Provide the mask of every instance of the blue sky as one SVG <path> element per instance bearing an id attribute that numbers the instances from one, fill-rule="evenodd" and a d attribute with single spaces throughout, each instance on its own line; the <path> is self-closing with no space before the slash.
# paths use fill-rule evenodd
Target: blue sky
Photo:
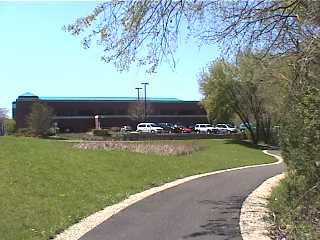
<path id="1" fill-rule="evenodd" d="M 0 90 L 0 107 L 6 108 L 11 112 L 11 103 L 20 95 L 26 92 L 31 92 L 40 96 L 62 96 L 123 97 L 137 96 L 134 88 L 141 85 L 140 83 L 146 81 L 150 82 L 147 91 L 147 96 L 154 97 L 173 97 L 185 100 L 201 100 L 198 83 L 198 77 L 203 68 L 211 61 L 218 57 L 218 51 L 216 46 L 197 47 L 197 43 L 182 40 L 176 54 L 177 65 L 174 71 L 165 63 L 161 64 L 155 75 L 146 74 L 144 70 L 133 67 L 129 72 L 121 73 L 117 72 L 113 65 L 105 63 L 100 60 L 101 52 L 96 47 L 84 50 L 80 44 L 81 38 L 77 38 L 62 30 L 63 25 L 71 23 L 78 17 L 87 15 L 98 3 L 92 2 L 0 2 L 0 27 L 1 31 L 0 46 Z"/>

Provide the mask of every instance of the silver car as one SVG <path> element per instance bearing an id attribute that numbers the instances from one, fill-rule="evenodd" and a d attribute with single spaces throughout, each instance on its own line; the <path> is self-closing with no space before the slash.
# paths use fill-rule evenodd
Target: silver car
<path id="1" fill-rule="evenodd" d="M 223 134 L 227 134 L 236 133 L 238 132 L 237 128 L 236 128 L 230 124 L 216 124 L 216 126 L 214 128 L 217 133 Z"/>

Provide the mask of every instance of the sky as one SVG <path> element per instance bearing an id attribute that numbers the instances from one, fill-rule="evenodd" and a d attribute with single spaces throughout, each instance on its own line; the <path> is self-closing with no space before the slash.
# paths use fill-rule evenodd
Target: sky
<path id="1" fill-rule="evenodd" d="M 178 98 L 182 100 L 201 100 L 198 81 L 199 75 L 207 65 L 220 55 L 218 49 L 215 45 L 198 48 L 198 42 L 182 40 L 175 55 L 177 63 L 176 68 L 172 69 L 167 63 L 162 63 L 159 67 L 156 74 L 150 75 L 143 70 L 132 66 L 129 72 L 119 73 L 111 63 L 106 63 L 100 60 L 102 54 L 101 50 L 94 46 L 89 49 L 83 49 L 81 45 L 81 38 L 73 36 L 62 29 L 63 26 L 74 22 L 76 18 L 88 15 L 98 3 L 93 1 L 87 2 L 37 2 L 0 2 L 0 27 L 1 31 L 0 44 L 0 108 L 7 108 L 11 117 L 11 104 L 20 95 L 26 92 L 30 92 L 36 95 L 50 97 L 54 96 L 61 97 L 134 97 L 138 94 L 134 87 L 142 87 L 141 82 L 149 82 L 150 84 L 147 88 L 147 97 L 167 97 Z"/>

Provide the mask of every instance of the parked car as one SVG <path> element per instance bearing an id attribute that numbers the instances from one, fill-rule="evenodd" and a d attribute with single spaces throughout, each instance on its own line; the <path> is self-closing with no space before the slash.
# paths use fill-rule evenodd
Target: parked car
<path id="1" fill-rule="evenodd" d="M 132 131 L 132 127 L 128 125 L 124 125 L 126 126 L 122 126 L 120 130 L 122 132 L 128 132 Z"/>
<path id="2" fill-rule="evenodd" d="M 174 124 L 174 128 L 173 132 L 176 133 L 182 133 L 184 128 L 184 126 L 180 124 Z"/>
<path id="3" fill-rule="evenodd" d="M 194 130 L 194 126 L 189 126 L 187 127 L 183 127 L 182 132 L 185 133 L 192 133 Z"/>
<path id="4" fill-rule="evenodd" d="M 163 131 L 163 128 L 158 125 L 155 123 L 139 123 L 137 126 L 137 131 L 140 132 L 155 133 L 159 133 Z"/>
<path id="5" fill-rule="evenodd" d="M 215 128 L 214 126 L 214 131 L 221 134 L 227 134 L 236 133 L 238 132 L 237 128 L 230 124 L 216 124 Z"/>
<path id="6" fill-rule="evenodd" d="M 245 132 L 247 129 L 246 125 L 243 123 L 242 122 L 239 126 L 239 130 L 242 132 Z M 251 123 L 246 123 L 251 126 L 252 129 L 255 129 L 255 125 Z"/>
<path id="7" fill-rule="evenodd" d="M 158 125 L 163 128 L 163 132 L 171 133 L 174 132 L 174 125 L 171 123 L 159 123 Z"/>
<path id="8" fill-rule="evenodd" d="M 200 133 L 213 133 L 214 131 L 214 127 L 210 124 L 196 124 L 194 130 L 195 132 Z"/>

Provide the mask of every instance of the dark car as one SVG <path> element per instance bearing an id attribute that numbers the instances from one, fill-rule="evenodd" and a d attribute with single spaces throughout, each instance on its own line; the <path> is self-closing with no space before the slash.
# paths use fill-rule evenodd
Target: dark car
<path id="1" fill-rule="evenodd" d="M 174 124 L 174 128 L 173 132 L 176 133 L 182 133 L 184 128 L 185 128 L 183 125 L 179 124 Z"/>
<path id="2" fill-rule="evenodd" d="M 174 132 L 174 125 L 171 123 L 159 123 L 158 125 L 162 127 L 163 128 L 163 132 L 171 133 Z"/>

